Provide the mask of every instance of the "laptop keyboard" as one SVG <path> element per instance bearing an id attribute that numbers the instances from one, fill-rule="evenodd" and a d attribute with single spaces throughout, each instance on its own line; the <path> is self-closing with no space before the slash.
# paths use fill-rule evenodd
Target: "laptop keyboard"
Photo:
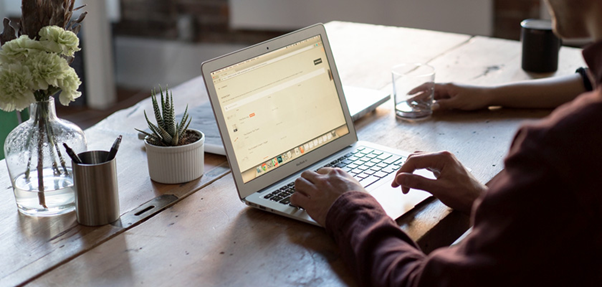
<path id="1" fill-rule="evenodd" d="M 386 152 L 365 147 L 359 147 L 354 151 L 348 153 L 337 159 L 325 165 L 324 167 L 337 167 L 347 172 L 359 181 L 363 187 L 367 187 L 390 174 L 397 171 L 405 160 L 405 158 L 398 155 L 394 155 Z M 290 196 L 295 192 L 294 181 L 264 196 L 264 198 L 286 205 L 294 206 L 290 204 Z"/>

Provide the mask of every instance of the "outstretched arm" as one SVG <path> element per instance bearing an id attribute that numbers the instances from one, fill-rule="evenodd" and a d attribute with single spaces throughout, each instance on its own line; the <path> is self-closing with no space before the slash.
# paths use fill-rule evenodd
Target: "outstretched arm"
<path id="1" fill-rule="evenodd" d="M 583 79 L 580 74 L 577 73 L 565 76 L 525 81 L 489 87 L 464 85 L 451 83 L 443 84 L 436 84 L 435 89 L 435 98 L 434 109 L 449 109 L 472 110 L 486 108 L 490 106 L 499 106 L 515 108 L 553 108 L 570 101 L 580 94 L 586 91 L 584 86 Z"/>

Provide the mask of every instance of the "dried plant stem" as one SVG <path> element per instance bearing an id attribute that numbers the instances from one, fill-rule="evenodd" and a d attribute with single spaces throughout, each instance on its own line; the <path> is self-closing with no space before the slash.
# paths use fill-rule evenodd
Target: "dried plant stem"
<path id="1" fill-rule="evenodd" d="M 25 178 L 28 182 L 30 179 L 31 163 L 32 157 L 32 153 L 29 153 L 29 155 L 26 169 L 25 174 Z M 34 133 L 34 129 L 31 129 L 28 137 L 26 143 L 27 150 L 32 150 L 32 140 Z M 34 118 L 34 121 L 33 126 L 37 126 L 37 122 L 38 122 L 37 118 Z"/>
<path id="2" fill-rule="evenodd" d="M 39 203 L 45 208 L 47 208 L 45 201 L 45 196 L 44 192 L 45 190 L 43 178 L 43 148 L 42 150 L 43 142 L 43 137 L 41 133 L 45 130 L 45 121 L 39 119 L 38 124 L 38 130 L 40 133 L 38 136 L 38 162 L 37 166 L 38 184 L 38 195 Z M 36 110 L 36 117 L 40 116 L 39 114 L 41 105 Z"/>
<path id="3" fill-rule="evenodd" d="M 64 174 L 68 175 L 68 171 L 66 166 L 65 161 L 60 151 L 59 146 L 55 141 L 54 131 L 50 125 L 46 125 L 46 135 L 48 140 L 50 156 L 52 160 L 52 164 L 55 176 L 56 175 L 60 175 L 61 173 L 56 160 L 55 151 L 56 149 L 56 155 L 58 155 L 58 158 L 62 168 L 64 172 Z"/>
<path id="4" fill-rule="evenodd" d="M 33 122 L 34 129 L 33 128 L 27 140 L 26 145 L 27 149 L 30 151 L 25 174 L 25 178 L 29 181 L 30 179 L 33 153 L 35 147 L 32 139 L 34 139 L 36 134 L 34 130 L 37 130 L 37 156 L 38 196 L 40 205 L 47 209 L 45 201 L 44 170 L 44 139 L 48 140 L 48 146 L 49 156 L 52 162 L 52 170 L 55 176 L 63 174 L 68 175 L 69 173 L 65 160 L 61 153 L 59 145 L 56 143 L 54 131 L 48 121 L 50 113 L 48 104 L 43 99 L 39 101 L 35 111 Z"/>

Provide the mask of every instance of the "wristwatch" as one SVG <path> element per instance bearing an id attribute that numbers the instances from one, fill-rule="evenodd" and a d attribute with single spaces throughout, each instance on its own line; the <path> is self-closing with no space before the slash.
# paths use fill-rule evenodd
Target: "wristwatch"
<path id="1" fill-rule="evenodd" d="M 593 89 L 593 87 L 589 77 L 587 69 L 583 67 L 581 67 L 576 70 L 576 73 L 578 73 L 581 75 L 585 89 L 587 90 L 585 91 L 592 91 Z"/>

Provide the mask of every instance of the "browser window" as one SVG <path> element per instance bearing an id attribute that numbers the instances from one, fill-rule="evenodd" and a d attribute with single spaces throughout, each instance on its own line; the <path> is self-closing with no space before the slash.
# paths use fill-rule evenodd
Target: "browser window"
<path id="1" fill-rule="evenodd" d="M 320 36 L 316 36 L 214 72 L 211 74 L 234 148 L 235 157 L 242 173 L 243 181 L 247 182 L 315 149 L 349 132 Z"/>

